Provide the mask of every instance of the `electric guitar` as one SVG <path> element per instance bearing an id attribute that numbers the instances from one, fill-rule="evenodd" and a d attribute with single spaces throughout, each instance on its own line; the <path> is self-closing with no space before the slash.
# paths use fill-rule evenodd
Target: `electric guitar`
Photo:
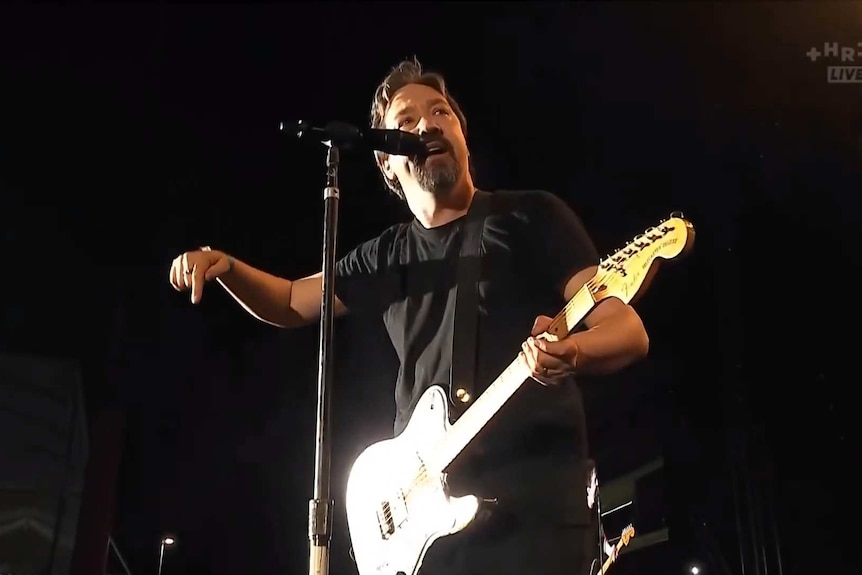
<path id="1" fill-rule="evenodd" d="M 447 392 L 439 386 L 432 386 L 422 395 L 406 427 L 398 436 L 369 445 L 353 462 L 346 488 L 345 506 L 354 559 L 359 575 L 416 575 L 427 551 L 436 539 L 459 532 L 472 522 L 478 510 L 479 500 L 476 496 L 449 497 L 444 470 L 531 375 L 529 366 L 518 356 L 455 422 L 451 424 Z M 568 302 L 550 325 L 545 336 L 552 340 L 562 339 L 603 299 L 616 297 L 626 303 L 632 302 L 648 285 L 657 269 L 658 259 L 670 260 L 687 253 L 694 244 L 694 226 L 681 215 L 671 214 L 670 218 L 638 235 L 623 248 L 599 262 L 597 272 Z"/>
<path id="2" fill-rule="evenodd" d="M 622 531 L 620 539 L 615 546 L 618 555 L 619 551 L 629 543 L 630 539 L 634 536 L 635 532 L 633 526 L 630 524 Z M 615 560 L 615 556 L 609 556 L 602 566 L 598 575 L 604 575 Z"/>

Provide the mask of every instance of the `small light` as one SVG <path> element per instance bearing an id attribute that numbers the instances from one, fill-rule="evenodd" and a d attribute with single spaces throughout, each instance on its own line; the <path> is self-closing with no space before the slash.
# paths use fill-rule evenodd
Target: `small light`
<path id="1" fill-rule="evenodd" d="M 699 568 L 696 566 L 692 566 L 690 570 L 692 575 L 698 575 L 699 571 Z"/>
<path id="2" fill-rule="evenodd" d="M 168 537 L 164 539 L 164 543 L 167 545 L 171 545 L 175 542 L 173 538 L 169 537 Z"/>

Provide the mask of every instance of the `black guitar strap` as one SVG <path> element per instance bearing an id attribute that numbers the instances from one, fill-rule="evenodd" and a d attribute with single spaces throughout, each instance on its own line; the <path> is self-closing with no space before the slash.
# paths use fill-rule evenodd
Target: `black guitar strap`
<path id="1" fill-rule="evenodd" d="M 453 415 L 457 418 L 470 403 L 462 401 L 463 396 L 472 401 L 474 393 L 477 332 L 478 304 L 478 287 L 481 269 L 481 244 L 485 220 L 490 208 L 491 194 L 480 190 L 476 190 L 462 230 L 462 244 L 458 263 L 455 313 L 453 329 L 452 367 L 450 373 L 450 398 L 454 406 Z"/>

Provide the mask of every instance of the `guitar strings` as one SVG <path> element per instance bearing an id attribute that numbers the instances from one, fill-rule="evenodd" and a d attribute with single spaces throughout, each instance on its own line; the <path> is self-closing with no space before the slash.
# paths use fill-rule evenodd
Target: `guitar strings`
<path id="1" fill-rule="evenodd" d="M 420 465 L 420 470 L 408 484 L 406 489 L 402 491 L 400 498 L 403 499 L 405 508 L 407 505 L 407 500 L 410 494 L 419 486 L 429 479 L 429 472 L 421 457 L 419 457 Z M 568 312 L 580 301 L 581 289 L 563 306 L 561 311 L 555 316 L 549 326 L 548 330 L 559 328 L 558 323 L 562 322 L 567 322 Z M 602 270 L 600 269 L 598 273 L 585 283 L 584 287 L 588 288 L 587 293 L 590 293 L 603 285 L 606 279 L 614 274 L 612 271 Z M 390 522 L 394 525 L 391 499 L 387 499 L 379 505 L 384 508 L 383 519 L 384 524 Z M 506 368 L 501 376 L 507 371 L 512 368 L 512 364 Z M 383 506 L 388 502 L 389 506 Z M 562 327 L 566 327 L 564 323 Z M 396 500 L 400 497 L 396 496 Z"/>

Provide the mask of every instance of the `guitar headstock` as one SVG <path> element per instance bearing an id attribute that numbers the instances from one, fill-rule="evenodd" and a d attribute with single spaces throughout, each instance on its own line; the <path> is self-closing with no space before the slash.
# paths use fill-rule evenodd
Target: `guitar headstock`
<path id="1" fill-rule="evenodd" d="M 660 221 L 658 225 L 648 228 L 615 253 L 600 261 L 597 275 L 588 283 L 591 294 L 596 302 L 609 297 L 616 297 L 626 303 L 631 303 L 648 284 L 655 272 L 659 259 L 671 260 L 686 255 L 693 246 L 695 233 L 693 224 L 684 218 L 682 213 L 671 213 L 670 219 Z"/>
<path id="2" fill-rule="evenodd" d="M 628 545 L 630 539 L 634 536 L 635 532 L 633 527 L 630 523 L 623 531 L 620 538 L 622 542 L 623 546 Z"/>

